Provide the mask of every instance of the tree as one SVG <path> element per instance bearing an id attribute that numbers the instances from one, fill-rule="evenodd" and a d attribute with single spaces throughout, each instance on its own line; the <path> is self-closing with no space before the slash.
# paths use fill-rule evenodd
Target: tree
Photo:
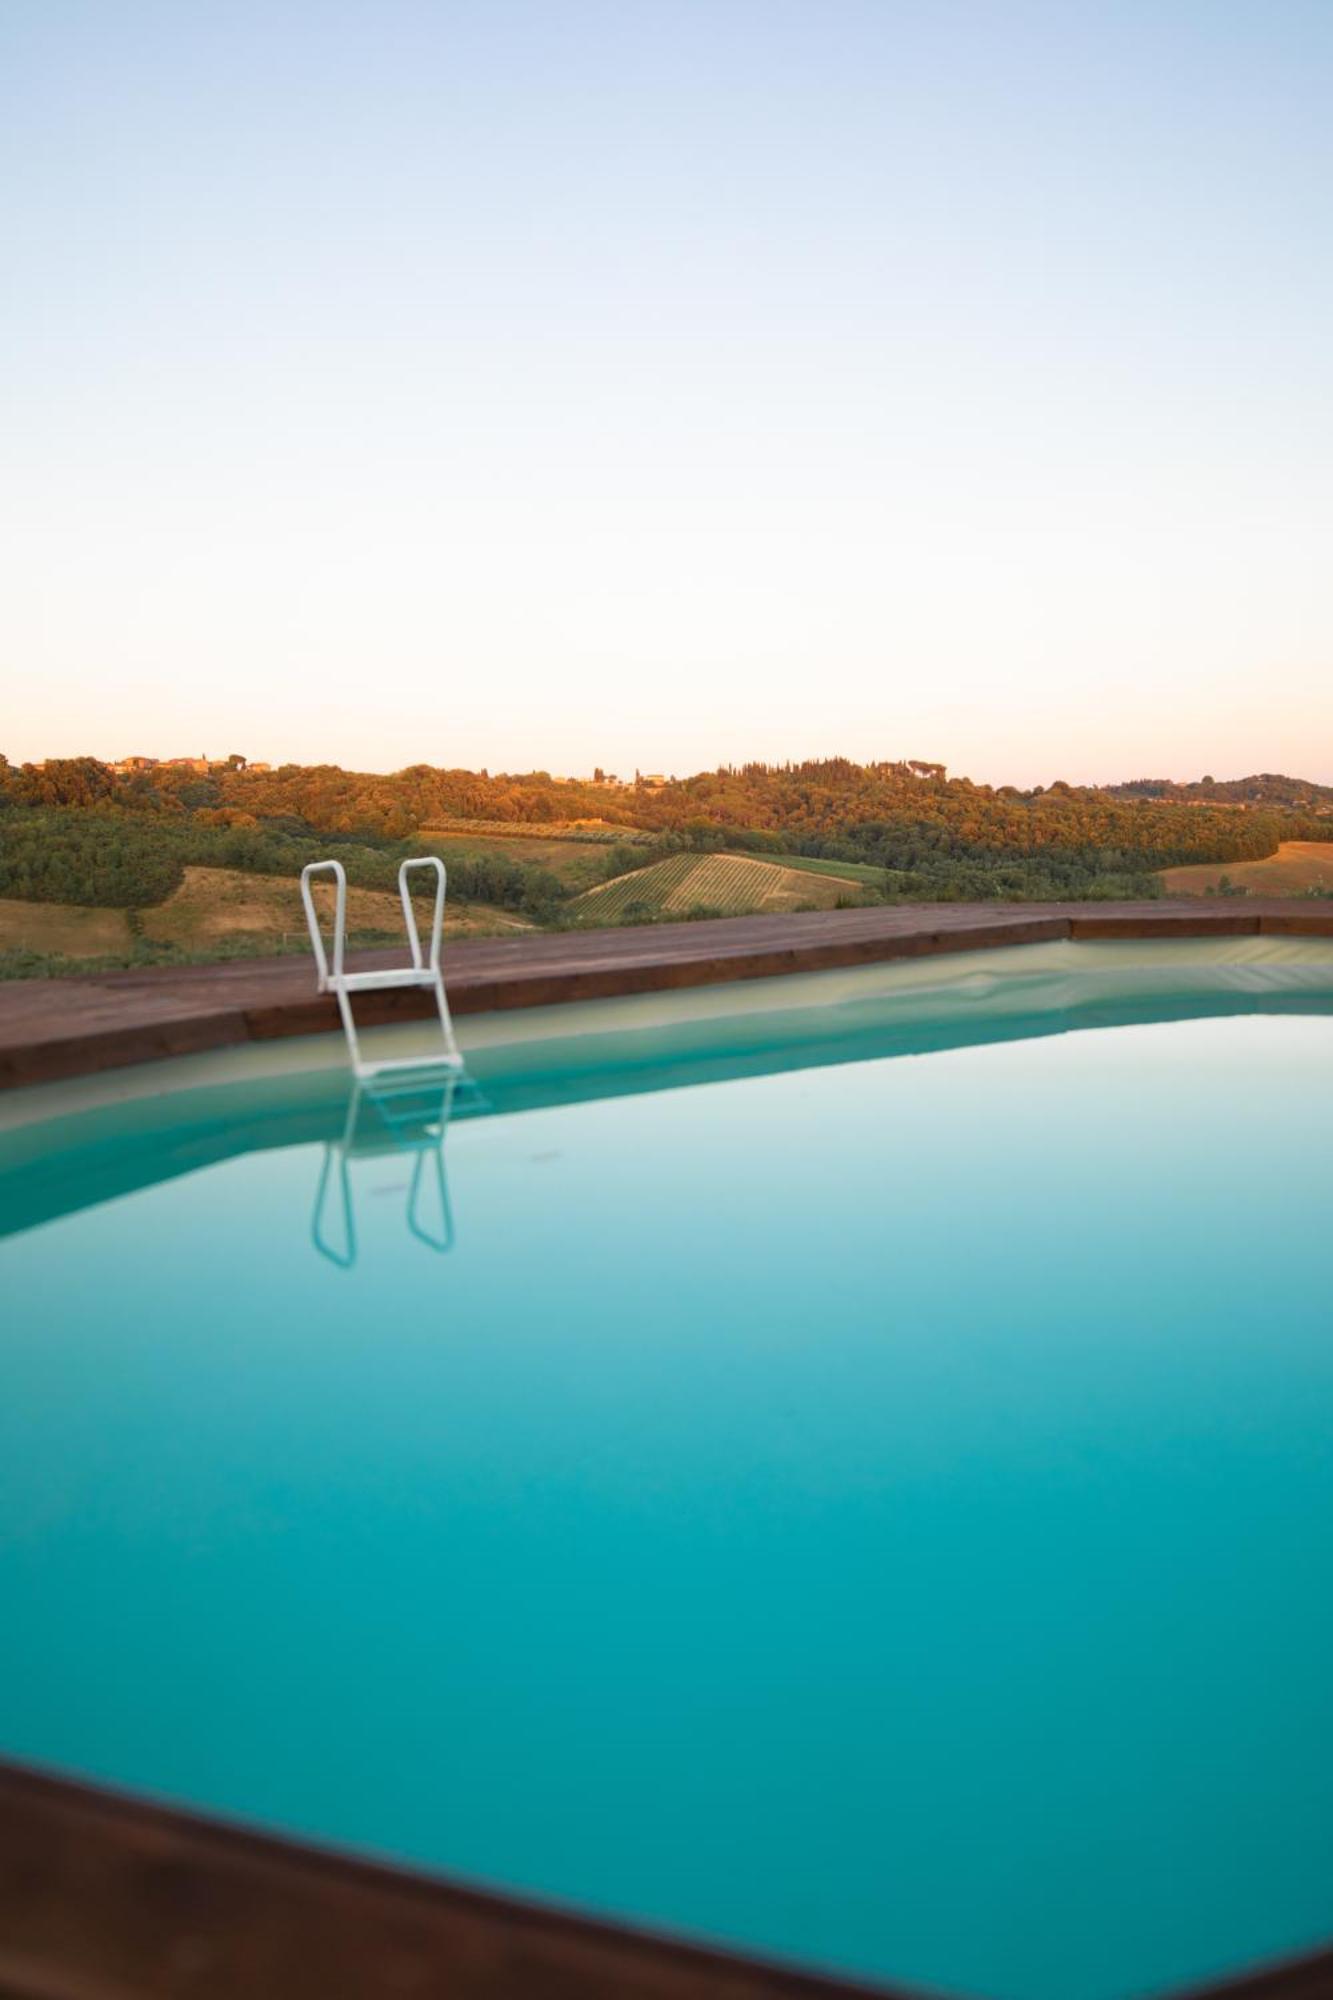
<path id="1" fill-rule="evenodd" d="M 110 769 L 95 758 L 85 757 L 48 760 L 42 765 L 25 764 L 12 788 L 21 802 L 29 805 L 87 807 L 109 798 L 114 790 L 114 779 Z"/>

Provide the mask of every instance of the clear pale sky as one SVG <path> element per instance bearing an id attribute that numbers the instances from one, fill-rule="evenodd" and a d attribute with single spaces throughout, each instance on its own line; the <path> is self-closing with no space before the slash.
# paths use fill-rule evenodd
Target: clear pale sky
<path id="1" fill-rule="evenodd" d="M 401 0 L 1 0 L 0 27 L 0 747 L 10 756 L 194 752 L 393 768 L 413 760 L 501 768 L 688 770 L 752 756 L 921 756 L 999 783 L 1285 769 L 1333 782 L 1333 6 L 1324 0 Z"/>

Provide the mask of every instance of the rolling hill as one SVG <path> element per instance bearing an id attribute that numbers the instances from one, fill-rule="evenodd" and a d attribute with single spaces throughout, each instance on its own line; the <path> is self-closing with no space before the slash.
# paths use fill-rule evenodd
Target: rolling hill
<path id="1" fill-rule="evenodd" d="M 1232 888 L 1259 895 L 1292 896 L 1323 890 L 1333 895 L 1333 842 L 1294 841 L 1281 843 L 1276 853 L 1264 859 L 1184 866 L 1163 871 L 1162 879 L 1168 894 L 1195 895 L 1218 890 L 1226 881 Z"/>
<path id="2" fill-rule="evenodd" d="M 840 902 L 858 902 L 865 886 L 852 878 L 806 871 L 777 862 L 736 855 L 681 852 L 649 866 L 620 875 L 576 898 L 572 907 L 582 923 L 612 923 L 632 915 L 673 916 L 704 909 L 733 914 L 836 907 Z"/>
<path id="3" fill-rule="evenodd" d="M 293 879 L 229 869 L 188 866 L 181 886 L 156 905 L 134 910 L 0 898 L 0 953 L 35 953 L 71 959 L 118 958 L 133 955 L 139 942 L 197 955 L 232 948 L 261 951 L 307 950 L 308 942 L 298 883 Z M 348 935 L 356 942 L 397 944 L 404 932 L 398 895 L 351 886 L 347 898 Z M 447 916 L 450 937 L 507 935 L 534 928 L 530 923 L 505 911 L 475 903 L 453 903 Z M 323 918 L 332 923 L 333 884 L 318 883 L 314 894 Z"/>

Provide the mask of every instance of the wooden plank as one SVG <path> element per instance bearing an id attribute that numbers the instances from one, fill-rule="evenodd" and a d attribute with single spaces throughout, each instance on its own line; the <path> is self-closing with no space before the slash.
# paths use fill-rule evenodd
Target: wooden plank
<path id="1" fill-rule="evenodd" d="M 0 1994 L 20 2000 L 348 2000 L 626 2000 L 881 2000 L 901 1990 L 814 1975 L 476 1891 L 410 1871 L 362 1861 L 0 1763 Z"/>
<path id="2" fill-rule="evenodd" d="M 814 1973 L 592 1919 L 133 1799 L 121 1793 L 0 1762 L 0 1995 L 6 2000 L 290 2000 L 392 2000 L 392 1996 L 455 2000 L 910 2000 L 907 1990 Z M 1175 2000 L 1328 2000 L 1333 1993 L 1333 1952 L 1325 1949 L 1191 1989 Z"/>
<path id="3" fill-rule="evenodd" d="M 552 1004 L 1060 939 L 1219 937 L 1262 933 L 1333 937 L 1333 904 L 1246 898 L 1114 904 L 942 904 L 807 913 L 460 942 L 446 952 L 447 984 L 457 1014 Z M 10 1088 L 242 1042 L 337 1030 L 333 1000 L 317 995 L 307 959 L 283 958 L 0 984 L 0 1088 Z M 358 1018 L 370 1026 L 422 1017 L 430 1001 L 418 991 L 358 995 Z M 357 970 L 394 964 L 394 953 L 355 954 Z"/>

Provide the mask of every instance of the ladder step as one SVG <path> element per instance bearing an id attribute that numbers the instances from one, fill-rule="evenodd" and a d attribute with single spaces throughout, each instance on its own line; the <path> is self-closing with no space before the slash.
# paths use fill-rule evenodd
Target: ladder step
<path id="1" fill-rule="evenodd" d="M 405 1078 L 414 1074 L 422 1078 L 431 1073 L 442 1076 L 460 1073 L 463 1066 L 461 1056 L 427 1056 L 387 1060 L 359 1065 L 358 1073 L 367 1080 L 397 1075 Z"/>
<path id="2" fill-rule="evenodd" d="M 386 970 L 330 975 L 329 990 L 350 992 L 401 987 L 434 987 L 438 974 L 430 968 L 396 968 Z"/>

